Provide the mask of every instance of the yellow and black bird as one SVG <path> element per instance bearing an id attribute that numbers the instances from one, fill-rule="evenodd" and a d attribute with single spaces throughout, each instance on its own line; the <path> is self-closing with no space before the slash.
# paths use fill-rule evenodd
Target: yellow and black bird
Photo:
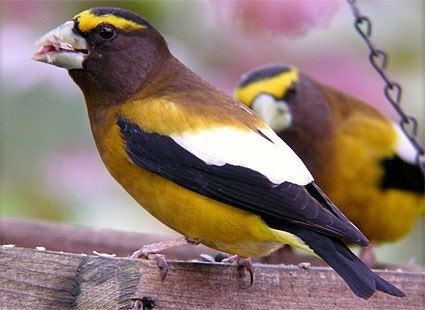
<path id="1" fill-rule="evenodd" d="M 245 107 L 197 76 L 176 59 L 170 52 L 165 41 L 159 32 L 140 16 L 122 9 L 101 7 L 84 11 L 40 39 L 34 59 L 68 69 L 71 76 L 84 93 L 93 135 L 102 160 L 112 175 L 142 206 L 163 223 L 181 234 L 189 241 L 202 243 L 214 249 L 236 255 L 235 260 L 249 268 L 249 257 L 266 255 L 286 243 L 317 254 L 327 262 L 344 279 L 355 294 L 366 299 L 377 290 L 396 296 L 405 296 L 402 292 L 367 268 L 344 244 L 343 240 L 365 246 L 368 242 L 362 233 L 333 205 L 316 185 L 311 175 L 299 158 L 265 123 Z M 155 257 L 159 249 L 188 242 L 180 241 L 147 246 L 136 252 L 136 256 Z"/>
<path id="2" fill-rule="evenodd" d="M 317 183 L 331 199 L 373 243 L 395 241 L 405 236 L 425 209 L 424 178 L 419 167 L 415 162 L 417 152 L 398 125 L 364 102 L 318 82 L 298 71 L 296 67 L 283 65 L 268 65 L 253 70 L 243 75 L 238 86 L 235 90 L 235 97 L 241 102 L 251 108 L 270 125 L 273 130 L 298 154 L 314 177 Z M 369 261 L 368 252 L 364 252 L 365 259 Z"/>

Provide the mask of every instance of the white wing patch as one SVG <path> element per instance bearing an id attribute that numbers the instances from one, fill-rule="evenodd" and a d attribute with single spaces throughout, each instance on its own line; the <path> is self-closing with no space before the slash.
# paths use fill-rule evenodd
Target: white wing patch
<path id="1" fill-rule="evenodd" d="M 170 136 L 172 139 L 182 147 L 209 165 L 213 165 L 222 166 L 226 164 L 248 168 L 256 171 L 264 175 L 274 184 L 280 184 L 286 181 L 299 185 L 305 185 L 313 181 L 313 178 L 303 163 L 288 145 L 287 145 L 268 127 L 259 129 L 263 135 L 267 137 L 270 141 L 257 132 L 239 129 L 232 127 L 217 127 L 194 132 L 188 132 L 183 134 Z"/>
<path id="2" fill-rule="evenodd" d="M 405 134 L 398 123 L 393 123 L 393 126 L 395 130 L 397 138 L 396 145 L 396 152 L 399 157 L 403 160 L 414 165 L 416 162 L 417 151 Z"/>

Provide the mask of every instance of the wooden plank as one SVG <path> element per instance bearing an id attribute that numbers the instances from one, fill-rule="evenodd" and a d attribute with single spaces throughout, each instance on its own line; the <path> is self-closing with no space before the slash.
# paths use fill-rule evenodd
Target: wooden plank
<path id="1" fill-rule="evenodd" d="M 138 249 L 143 245 L 176 237 L 174 236 L 160 235 L 126 232 L 110 229 L 96 228 L 47 222 L 3 217 L 0 220 L 0 244 L 12 244 L 19 247 L 34 248 L 38 246 L 44 247 L 48 250 L 59 251 L 81 254 L 81 253 L 92 254 L 94 250 L 100 253 L 113 253 L 121 257 L 129 256 L 132 252 Z M 303 262 L 312 262 L 316 265 L 325 265 L 322 261 L 314 257 L 298 256 L 289 251 L 281 250 L 272 255 L 255 260 L 264 263 L 274 263 L 297 264 Z M 213 254 L 217 252 L 203 246 L 170 249 L 164 252 L 169 258 L 183 260 L 199 258 L 200 254 Z"/>
<path id="2" fill-rule="evenodd" d="M 0 220 L 0 244 L 12 244 L 20 247 L 33 248 L 40 246 L 44 247 L 49 250 L 81 254 L 82 253 L 91 254 L 95 251 L 102 253 L 113 253 L 121 257 L 128 256 L 143 245 L 172 238 L 176 238 L 176 236 L 159 235 L 131 232 L 127 232 L 110 229 L 97 228 L 30 220 L 2 217 Z M 200 253 L 215 253 L 212 250 L 205 247 L 186 247 L 168 250 L 166 253 L 170 258 L 187 259 L 198 257 Z"/>
<path id="3" fill-rule="evenodd" d="M 82 253 L 91 254 L 95 251 L 102 253 L 113 253 L 120 257 L 128 256 L 143 245 L 168 239 L 175 238 L 175 236 L 165 235 L 160 235 L 121 231 L 96 227 L 85 227 L 73 225 L 47 222 L 23 219 L 0 217 L 0 244 L 12 244 L 19 247 L 34 248 L 38 246 L 44 247 L 49 250 L 80 254 Z M 253 258 L 255 262 L 270 264 L 290 264 L 311 263 L 316 266 L 327 266 L 323 261 L 316 257 L 305 255 L 295 254 L 285 248 L 276 251 L 269 256 Z M 207 254 L 214 255 L 216 251 L 201 245 L 194 247 L 187 247 L 171 249 L 164 252 L 168 258 L 182 260 L 195 259 L 199 259 L 201 254 Z M 393 270 L 400 269 L 412 271 L 425 271 L 423 267 L 413 264 L 406 266 L 401 266 L 378 263 L 374 266 L 379 269 L 388 269 Z"/>
<path id="4" fill-rule="evenodd" d="M 226 309 L 342 309 L 423 309 L 425 305 L 425 272 L 394 272 L 378 271 L 380 275 L 404 291 L 408 295 L 404 298 L 396 298 L 379 292 L 367 301 L 357 298 L 331 268 L 313 267 L 306 269 L 294 266 L 274 266 L 256 265 L 256 279 L 253 286 L 248 285 L 248 276 L 242 269 L 229 265 L 202 263 L 170 262 L 170 271 L 165 281 L 160 281 L 158 268 L 154 262 L 124 258 L 110 258 L 41 251 L 31 249 L 0 247 L 0 309 L 7 309 L 129 309 L 153 306 L 157 309 L 203 309 L 207 308 Z"/>

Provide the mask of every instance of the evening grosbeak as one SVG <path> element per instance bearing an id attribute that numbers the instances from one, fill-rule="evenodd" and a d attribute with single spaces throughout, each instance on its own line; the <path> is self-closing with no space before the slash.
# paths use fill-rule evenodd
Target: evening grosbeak
<path id="1" fill-rule="evenodd" d="M 347 283 L 356 295 L 367 299 L 377 290 L 396 296 L 405 296 L 402 292 L 367 268 L 344 244 L 343 239 L 364 246 L 368 244 L 367 239 L 328 199 L 314 182 L 312 176 L 297 155 L 260 119 L 245 107 L 193 73 L 171 54 L 162 35 L 139 15 L 120 9 L 99 7 L 85 11 L 40 38 L 34 59 L 68 69 L 71 76 L 84 93 L 93 134 L 100 156 L 111 174 L 146 210 L 166 225 L 185 236 L 191 242 L 199 242 L 217 250 L 237 255 L 234 260 L 250 268 L 248 257 L 267 255 L 285 243 L 315 253 L 327 262 Z M 187 242 L 177 242 L 149 245 L 136 252 L 136 256 L 158 258 L 157 251 L 166 247 Z"/>
<path id="2" fill-rule="evenodd" d="M 253 70 L 243 75 L 235 92 L 235 97 L 241 102 L 252 109 L 298 154 L 323 190 L 373 243 L 396 241 L 407 234 L 425 209 L 424 178 L 416 161 L 417 152 L 398 124 L 391 121 L 368 104 L 328 86 L 323 85 L 300 72 L 295 67 L 282 65 L 267 65 Z M 363 256 L 368 260 L 366 251 Z"/>

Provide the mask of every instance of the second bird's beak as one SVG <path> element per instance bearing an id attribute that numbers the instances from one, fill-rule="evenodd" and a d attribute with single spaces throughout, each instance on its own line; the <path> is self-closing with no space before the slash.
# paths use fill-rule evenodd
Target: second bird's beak
<path id="1" fill-rule="evenodd" d="M 291 126 L 292 122 L 292 115 L 287 103 L 284 101 L 279 101 L 267 94 L 262 94 L 256 97 L 252 105 L 252 109 L 275 131 L 280 131 L 286 129 Z"/>
<path id="2" fill-rule="evenodd" d="M 74 21 L 68 21 L 42 36 L 36 43 L 37 47 L 32 59 L 67 69 L 82 69 L 84 60 L 86 59 L 89 54 L 87 43 L 83 37 L 75 32 L 74 27 Z"/>

